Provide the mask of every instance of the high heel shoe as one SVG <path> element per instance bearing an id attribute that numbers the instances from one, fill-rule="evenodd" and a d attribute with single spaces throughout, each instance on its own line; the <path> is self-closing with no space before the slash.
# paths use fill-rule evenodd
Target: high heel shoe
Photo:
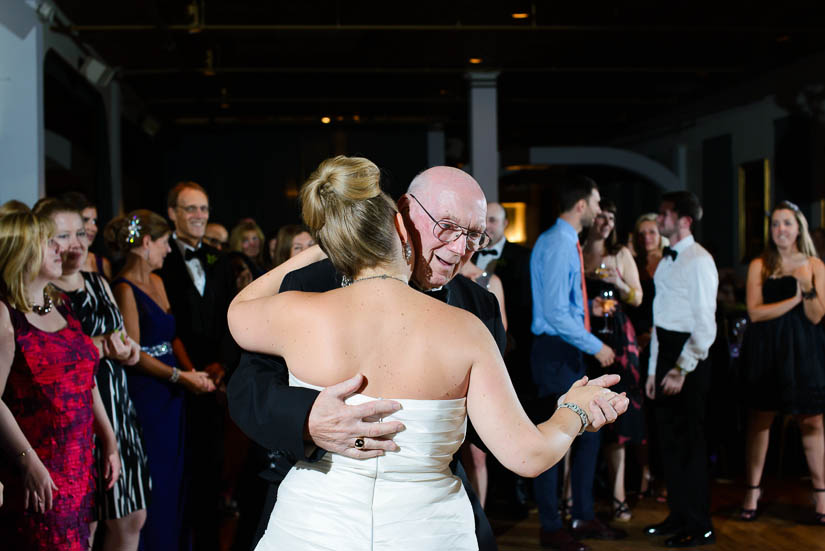
<path id="1" fill-rule="evenodd" d="M 626 500 L 622 501 L 618 500 L 617 498 L 613 497 L 612 510 L 613 508 L 613 520 L 620 522 L 629 522 L 632 518 L 632 513 Z"/>
<path id="2" fill-rule="evenodd" d="M 761 497 L 762 491 L 759 485 L 754 486 L 752 485 L 746 487 L 748 491 L 758 491 L 757 502 L 757 507 L 752 509 L 740 508 L 739 516 L 739 520 L 746 522 L 751 522 L 757 519 L 758 513 L 758 502 Z"/>
<path id="3" fill-rule="evenodd" d="M 818 513 L 815 509 L 814 514 L 814 523 L 817 525 L 825 526 L 825 513 Z M 814 494 L 819 493 L 825 492 L 825 488 L 813 488 Z M 814 496 L 814 504 L 816 507 L 816 499 Z"/>

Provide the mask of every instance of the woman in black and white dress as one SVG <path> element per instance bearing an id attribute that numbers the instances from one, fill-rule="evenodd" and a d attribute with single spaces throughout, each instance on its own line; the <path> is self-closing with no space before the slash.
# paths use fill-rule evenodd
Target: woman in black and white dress
<path id="1" fill-rule="evenodd" d="M 66 293 L 85 333 L 92 337 L 101 352 L 101 360 L 95 378 L 107 414 L 112 424 L 120 451 L 123 474 L 111 489 L 105 483 L 100 454 L 96 452 L 98 476 L 96 507 L 98 520 L 106 522 L 106 531 L 102 548 L 106 550 L 137 549 L 141 529 L 145 521 L 151 485 L 144 446 L 135 408 L 129 395 L 124 365 L 134 365 L 139 358 L 140 348 L 123 330 L 123 319 L 108 284 L 101 273 L 81 271 L 86 261 L 88 249 L 81 215 L 67 204 L 48 198 L 35 207 L 40 214 L 50 217 L 57 227 L 56 240 L 64 236 L 76 235 L 75 245 L 68 248 L 63 259 L 63 275 L 53 283 Z M 93 523 L 92 538 L 95 531 Z"/>

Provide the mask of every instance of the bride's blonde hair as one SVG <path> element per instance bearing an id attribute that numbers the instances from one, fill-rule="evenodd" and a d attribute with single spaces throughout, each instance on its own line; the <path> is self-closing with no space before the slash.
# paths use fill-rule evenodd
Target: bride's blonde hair
<path id="1" fill-rule="evenodd" d="M 315 239 L 341 274 L 353 278 L 360 270 L 391 261 L 397 250 L 399 241 L 394 221 L 397 210 L 391 198 L 380 190 L 380 169 L 366 158 L 338 156 L 323 161 L 304 184 L 300 191 L 303 219 Z"/>

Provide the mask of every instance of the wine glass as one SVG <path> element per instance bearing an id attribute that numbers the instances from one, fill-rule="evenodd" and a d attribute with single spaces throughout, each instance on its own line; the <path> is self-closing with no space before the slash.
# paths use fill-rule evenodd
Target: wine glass
<path id="1" fill-rule="evenodd" d="M 605 279 L 608 277 L 609 273 L 606 265 L 603 261 L 599 266 L 599 267 L 594 270 L 594 274 L 600 279 Z"/>
<path id="2" fill-rule="evenodd" d="M 610 311 L 615 306 L 616 302 L 614 298 L 614 294 L 612 289 L 606 289 L 601 293 L 602 299 L 602 305 L 604 321 L 604 327 L 598 331 L 601 334 L 612 334 L 613 332 L 610 326 Z"/>

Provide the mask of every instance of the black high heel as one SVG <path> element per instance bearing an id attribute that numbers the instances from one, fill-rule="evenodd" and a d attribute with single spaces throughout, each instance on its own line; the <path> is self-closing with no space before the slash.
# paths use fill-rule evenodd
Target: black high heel
<path id="1" fill-rule="evenodd" d="M 814 511 L 815 524 L 825 526 L 825 513 L 819 513 Z M 825 492 L 825 488 L 820 489 L 818 488 L 813 488 L 813 493 L 818 493 Z M 816 507 L 816 500 L 814 497 L 814 504 Z"/>
<path id="2" fill-rule="evenodd" d="M 757 498 L 757 507 L 752 509 L 740 508 L 739 516 L 739 520 L 746 522 L 751 522 L 757 519 L 758 513 L 758 502 L 761 497 L 762 493 L 760 486 L 756 485 L 757 486 L 747 486 L 747 491 L 758 490 L 759 494 Z M 825 518 L 825 514 L 822 514 L 823 518 Z M 825 491 L 824 489 L 820 491 Z"/>

